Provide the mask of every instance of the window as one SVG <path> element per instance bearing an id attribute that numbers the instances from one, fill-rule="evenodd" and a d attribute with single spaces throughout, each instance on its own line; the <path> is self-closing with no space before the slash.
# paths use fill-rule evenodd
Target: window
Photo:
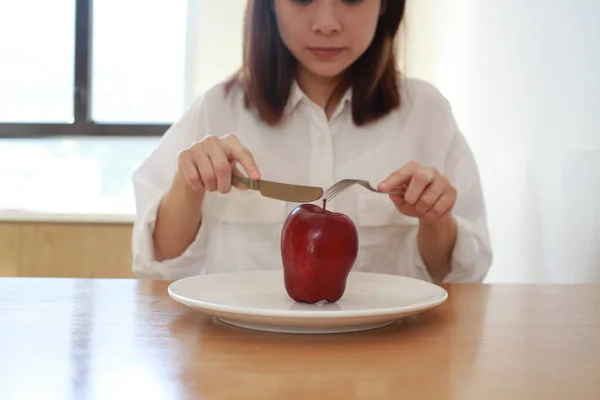
<path id="1" fill-rule="evenodd" d="M 0 72 L 0 137 L 85 136 L 160 136 L 184 112 L 185 103 L 187 12 L 188 0 L 52 0 L 0 0 L 0 52 L 2 58 Z"/>
<path id="2" fill-rule="evenodd" d="M 84 220 L 121 221 L 136 213 L 130 174 L 153 150 L 170 124 L 177 120 L 201 93 L 238 69 L 242 60 L 243 15 L 247 0 L 7 0 L 0 0 L 0 194 L 0 220 L 5 209 L 23 216 L 33 212 L 42 213 L 34 218 L 53 218 L 57 214 L 67 214 L 66 219 Z"/>

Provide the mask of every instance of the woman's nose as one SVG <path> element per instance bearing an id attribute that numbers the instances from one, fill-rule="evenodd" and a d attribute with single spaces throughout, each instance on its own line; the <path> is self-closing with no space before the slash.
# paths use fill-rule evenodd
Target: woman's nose
<path id="1" fill-rule="evenodd" d="M 314 20 L 312 26 L 313 31 L 328 35 L 341 31 L 342 25 L 338 15 L 339 13 L 336 9 L 335 1 L 325 0 L 327 1 L 320 1 L 314 12 Z"/>

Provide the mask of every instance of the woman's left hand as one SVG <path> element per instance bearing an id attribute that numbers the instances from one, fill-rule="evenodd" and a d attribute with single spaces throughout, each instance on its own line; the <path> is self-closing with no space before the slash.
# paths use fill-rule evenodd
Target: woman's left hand
<path id="1" fill-rule="evenodd" d="M 435 168 L 422 166 L 415 162 L 409 162 L 378 185 L 378 189 L 382 191 L 402 191 L 405 195 L 389 195 L 398 211 L 408 216 L 419 218 L 420 222 L 433 223 L 446 219 L 451 213 L 457 199 L 457 191 L 450 183 L 447 178 L 440 174 Z"/>

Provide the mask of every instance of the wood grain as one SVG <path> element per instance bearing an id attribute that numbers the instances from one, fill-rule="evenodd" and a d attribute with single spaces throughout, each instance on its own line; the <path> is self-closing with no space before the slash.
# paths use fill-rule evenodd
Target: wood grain
<path id="1" fill-rule="evenodd" d="M 291 335 L 249 331 L 212 320 L 171 300 L 166 293 L 168 282 L 125 280 L 0 278 L 0 398 L 113 399 L 333 399 L 528 399 L 596 399 L 600 389 L 600 286 L 488 285 L 461 284 L 445 285 L 450 297 L 443 305 L 399 324 L 367 332 L 336 335 Z"/>
<path id="2" fill-rule="evenodd" d="M 12 224 L 8 224 L 0 223 L 0 276 L 18 276 L 19 266 L 20 268 L 20 258 L 21 250 L 20 246 L 21 242 L 18 228 L 14 228 Z"/>
<path id="3" fill-rule="evenodd" d="M 0 223 L 0 276 L 9 277 L 27 277 L 126 278 L 133 277 L 131 270 L 131 224 L 104 224 L 16 222 Z"/>

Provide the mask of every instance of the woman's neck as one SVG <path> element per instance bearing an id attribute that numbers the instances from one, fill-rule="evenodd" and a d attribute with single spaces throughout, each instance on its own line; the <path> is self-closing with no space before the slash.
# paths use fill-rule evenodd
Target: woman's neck
<path id="1" fill-rule="evenodd" d="M 314 103 L 323 108 L 329 118 L 331 113 L 338 104 L 331 104 L 328 110 L 325 109 L 336 87 L 341 82 L 341 77 L 323 77 L 315 75 L 303 68 L 300 68 L 297 74 L 297 80 L 298 84 L 302 90 Z"/>

